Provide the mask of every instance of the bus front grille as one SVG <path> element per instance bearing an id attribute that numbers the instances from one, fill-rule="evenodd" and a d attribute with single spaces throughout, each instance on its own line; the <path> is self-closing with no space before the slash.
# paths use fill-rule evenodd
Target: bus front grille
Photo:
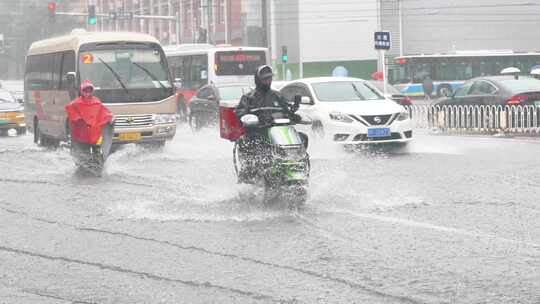
<path id="1" fill-rule="evenodd" d="M 154 125 L 154 119 L 152 114 L 145 114 L 141 115 L 116 115 L 114 121 L 114 126 L 118 128 L 142 127 L 150 127 Z"/>

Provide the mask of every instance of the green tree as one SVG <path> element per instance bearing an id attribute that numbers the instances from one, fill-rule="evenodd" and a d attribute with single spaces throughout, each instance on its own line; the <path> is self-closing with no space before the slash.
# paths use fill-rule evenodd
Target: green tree
<path id="1" fill-rule="evenodd" d="M 49 21 L 48 1 L 38 0 L 0 0 L 0 29 L 0 33 L 4 34 L 6 42 L 6 48 L 4 53 L 0 55 L 0 78 L 22 78 L 24 67 L 26 53 L 31 44 L 36 41 L 68 33 L 74 28 L 79 26 L 77 18 L 68 16 L 57 15 L 53 24 Z M 65 12 L 70 10 L 70 0 L 57 0 L 57 11 Z"/>

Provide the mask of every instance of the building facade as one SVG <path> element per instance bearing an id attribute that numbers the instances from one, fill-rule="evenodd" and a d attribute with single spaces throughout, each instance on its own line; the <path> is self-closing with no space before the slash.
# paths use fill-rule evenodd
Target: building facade
<path id="1" fill-rule="evenodd" d="M 88 4 L 95 4 L 100 18 L 94 30 L 133 31 L 149 33 L 160 39 L 165 44 L 174 43 L 178 40 L 182 43 L 205 42 L 220 44 L 266 46 L 270 48 L 273 62 L 278 69 L 280 78 L 296 78 L 302 76 L 326 76 L 336 74 L 369 78 L 372 72 L 380 69 L 380 57 L 373 47 L 373 32 L 379 30 L 391 31 L 392 49 L 387 53 L 388 57 L 411 54 L 447 53 L 456 50 L 510 49 L 517 51 L 540 51 L 540 41 L 533 36 L 540 27 L 540 2 L 516 0 L 413 0 L 372 0 L 350 1 L 306 0 L 79 0 L 79 9 L 85 10 Z M 131 20 L 114 20 L 109 17 L 110 12 L 128 11 L 141 16 L 179 16 L 179 24 L 172 20 L 138 18 Z M 283 67 L 281 60 L 283 46 L 287 48 L 289 61 Z"/>
<path id="2" fill-rule="evenodd" d="M 380 12 L 381 28 L 391 31 L 395 40 L 394 47 L 391 51 L 392 56 L 402 54 L 406 55 L 444 53 L 448 53 L 454 51 L 483 50 L 540 51 L 540 40 L 536 38 L 540 30 L 540 21 L 537 17 L 540 13 L 540 2 L 536 1 L 508 0 L 417 0 L 413 1 L 395 0 L 380 0 Z"/>
<path id="3" fill-rule="evenodd" d="M 272 4 L 270 21 L 273 40 L 272 46 L 277 64 L 282 71 L 280 57 L 282 46 L 287 46 L 290 61 L 286 64 L 285 75 L 289 74 L 292 78 L 301 77 L 343 75 L 366 78 L 377 69 L 377 63 L 378 53 L 374 50 L 373 33 L 378 29 L 378 18 L 377 14 L 378 4 L 377 0 L 351 1 L 347 2 L 341 1 L 336 2 L 323 0 L 273 0 Z"/>
<path id="4" fill-rule="evenodd" d="M 72 11 L 86 12 L 88 5 L 95 5 L 98 21 L 95 26 L 86 25 L 90 30 L 107 31 L 131 31 L 148 33 L 156 37 L 164 44 L 185 43 L 204 43 L 240 45 L 245 44 L 257 44 L 248 42 L 247 27 L 248 16 L 254 13 L 249 5 L 256 2 L 248 0 L 79 0 L 77 7 Z M 132 13 L 135 17 L 130 20 L 110 18 L 112 13 L 123 13 L 121 12 Z M 167 18 L 156 18 L 158 16 Z"/>

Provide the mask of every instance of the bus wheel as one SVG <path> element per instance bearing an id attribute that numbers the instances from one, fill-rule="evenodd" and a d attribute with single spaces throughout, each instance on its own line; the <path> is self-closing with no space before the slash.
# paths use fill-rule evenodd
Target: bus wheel
<path id="1" fill-rule="evenodd" d="M 453 91 L 450 85 L 446 84 L 442 84 L 441 86 L 440 84 L 437 90 L 437 97 L 448 97 L 452 95 Z"/>
<path id="2" fill-rule="evenodd" d="M 34 122 L 34 141 L 38 146 L 42 147 L 51 148 L 55 148 L 58 146 L 59 142 L 56 140 L 47 136 L 41 132 L 39 125 L 39 120 L 36 119 Z"/>
<path id="3" fill-rule="evenodd" d="M 20 128 L 16 128 L 17 134 L 18 135 L 22 135 L 26 134 L 26 127 L 18 127 Z"/>

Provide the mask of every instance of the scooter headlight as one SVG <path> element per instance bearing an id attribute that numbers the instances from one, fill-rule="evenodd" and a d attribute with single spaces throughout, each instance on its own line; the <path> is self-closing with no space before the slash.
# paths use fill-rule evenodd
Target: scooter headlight
<path id="1" fill-rule="evenodd" d="M 154 116 L 154 120 L 155 124 L 173 124 L 177 122 L 177 118 L 176 114 L 157 114 Z"/>

